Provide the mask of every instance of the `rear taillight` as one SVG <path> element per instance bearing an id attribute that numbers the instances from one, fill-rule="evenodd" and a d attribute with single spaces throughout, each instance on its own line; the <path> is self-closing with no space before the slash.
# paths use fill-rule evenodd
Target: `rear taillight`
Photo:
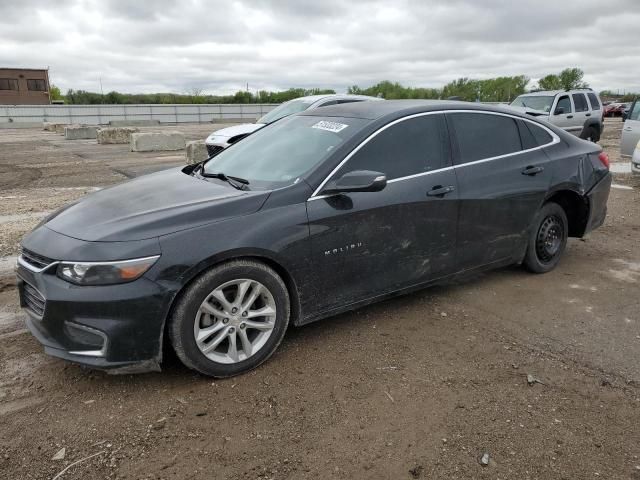
<path id="1" fill-rule="evenodd" d="M 598 156 L 598 158 L 603 165 L 608 169 L 609 169 L 610 165 L 608 154 L 604 152 L 600 152 Z"/>

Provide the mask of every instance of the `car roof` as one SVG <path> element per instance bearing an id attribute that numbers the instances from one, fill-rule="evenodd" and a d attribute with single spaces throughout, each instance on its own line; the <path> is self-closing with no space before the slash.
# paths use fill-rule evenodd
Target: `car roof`
<path id="1" fill-rule="evenodd" d="M 472 102 L 439 100 L 387 100 L 383 102 L 356 102 L 324 107 L 320 109 L 308 110 L 299 113 L 296 115 L 311 116 L 357 118 L 375 120 L 384 117 L 401 117 L 407 115 L 431 111 L 452 110 L 477 110 L 504 113 L 529 119 L 530 117 L 522 115 L 508 108 L 498 106 Z"/>

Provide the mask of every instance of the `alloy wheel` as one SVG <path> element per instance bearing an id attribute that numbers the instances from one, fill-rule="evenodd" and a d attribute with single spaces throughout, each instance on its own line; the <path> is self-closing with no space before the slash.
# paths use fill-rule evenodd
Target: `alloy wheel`
<path id="1" fill-rule="evenodd" d="M 224 364 L 231 364 L 243 361 L 255 354 L 264 346 L 271 335 L 275 326 L 276 316 L 276 305 L 273 295 L 266 286 L 256 280 L 246 279 L 238 279 L 223 283 L 208 294 L 197 311 L 194 326 L 194 336 L 198 349 L 211 361 Z"/>

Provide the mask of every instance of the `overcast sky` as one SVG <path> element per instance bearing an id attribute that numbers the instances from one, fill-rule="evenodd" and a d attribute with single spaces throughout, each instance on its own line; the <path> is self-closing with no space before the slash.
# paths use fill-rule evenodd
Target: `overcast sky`
<path id="1" fill-rule="evenodd" d="M 0 0 L 0 66 L 49 67 L 51 81 L 65 91 L 69 88 L 99 91 L 101 78 L 104 92 L 115 90 L 126 92 L 184 92 L 197 87 L 208 93 L 232 93 L 248 84 L 251 89 L 283 89 L 291 87 L 324 87 L 344 91 L 350 85 L 368 86 L 386 78 L 410 86 L 438 87 L 457 77 L 486 78 L 495 76 L 524 74 L 535 80 L 544 74 L 557 72 L 566 67 L 581 67 L 591 87 L 640 91 L 640 0 L 452 0 L 444 1 L 240 0 L 208 1 L 130 0 Z"/>

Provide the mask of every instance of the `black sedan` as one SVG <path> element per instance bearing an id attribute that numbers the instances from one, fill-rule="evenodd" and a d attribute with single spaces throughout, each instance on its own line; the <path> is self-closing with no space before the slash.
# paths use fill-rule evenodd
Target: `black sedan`
<path id="1" fill-rule="evenodd" d="M 269 125 L 202 164 L 155 173 L 95 193 L 55 213 L 24 238 L 17 272 L 22 305 L 28 313 L 28 326 L 50 355 L 90 366 L 124 372 L 159 369 L 165 338 L 186 366 L 208 375 L 225 378 L 259 366 L 276 350 L 289 324 L 299 325 L 472 272 L 521 263 L 532 272 L 543 273 L 557 266 L 569 237 L 581 237 L 604 222 L 611 181 L 607 157 L 597 145 L 579 139 L 551 125 L 497 107 L 447 101 L 390 101 L 349 104 L 304 112 Z"/>

